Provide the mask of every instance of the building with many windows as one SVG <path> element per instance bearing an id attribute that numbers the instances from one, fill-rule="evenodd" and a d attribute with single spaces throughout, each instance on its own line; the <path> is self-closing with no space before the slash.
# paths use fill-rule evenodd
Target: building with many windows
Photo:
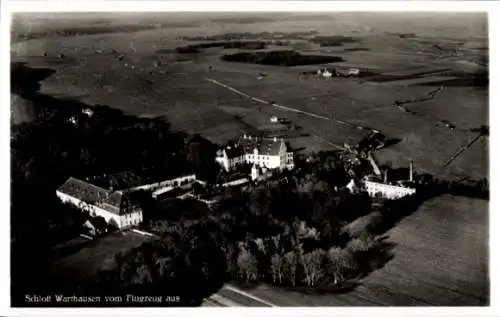
<path id="1" fill-rule="evenodd" d="M 267 139 L 253 136 L 243 135 L 235 144 L 226 146 L 217 151 L 216 160 L 226 171 L 230 171 L 235 167 L 242 164 L 250 164 L 271 169 L 291 169 L 294 167 L 293 152 L 289 151 L 286 143 L 283 138 L 279 139 L 275 137 L 271 139 Z"/>
<path id="2" fill-rule="evenodd" d="M 395 182 L 388 182 L 387 177 L 387 170 L 385 171 L 383 181 L 376 179 L 371 179 L 370 177 L 366 177 L 364 181 L 364 188 L 369 195 L 373 197 L 380 196 L 380 197 L 393 200 L 412 195 L 416 194 L 416 189 L 414 185 L 413 174 L 414 174 L 413 167 L 413 161 L 410 161 L 409 174 L 408 180 L 402 180 Z M 348 189 L 352 191 L 352 182 L 348 185 Z"/>
<path id="3" fill-rule="evenodd" d="M 90 216 L 95 217 L 100 216 L 104 218 L 108 224 L 114 225 L 120 229 L 136 225 L 142 222 L 143 218 L 142 209 L 130 199 L 128 195 L 120 191 L 107 190 L 97 186 L 75 178 L 71 177 L 56 190 L 56 195 L 62 202 L 72 204 L 84 211 L 89 212 Z"/>
<path id="4" fill-rule="evenodd" d="M 416 193 L 416 189 L 408 186 L 404 186 L 403 184 L 388 184 L 379 182 L 369 181 L 368 180 L 363 183 L 368 194 L 373 197 L 379 195 L 384 198 L 393 200 L 395 199 L 399 199 L 403 197 L 413 195 Z"/>
<path id="5" fill-rule="evenodd" d="M 130 199 L 130 193 L 142 190 L 152 192 L 154 197 L 174 189 L 181 189 L 181 187 L 190 187 L 196 180 L 196 174 L 177 175 L 165 180 L 159 181 L 151 179 L 148 175 L 140 175 L 140 173 L 130 172 L 123 172 L 85 181 L 71 177 L 56 190 L 56 194 L 63 203 L 71 203 L 80 209 L 89 213 L 93 217 L 102 216 L 108 224 L 114 224 L 117 228 L 122 229 L 140 224 L 143 220 L 143 214 L 141 208 Z"/>

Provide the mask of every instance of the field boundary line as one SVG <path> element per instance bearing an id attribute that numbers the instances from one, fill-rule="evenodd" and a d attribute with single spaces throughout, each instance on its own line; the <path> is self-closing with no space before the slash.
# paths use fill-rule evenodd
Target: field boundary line
<path id="1" fill-rule="evenodd" d="M 241 290 L 235 287 L 229 285 L 225 285 L 223 288 L 234 292 L 244 296 L 252 299 L 259 302 L 271 307 L 279 307 L 267 301 L 257 297 L 251 294 Z"/>
<path id="2" fill-rule="evenodd" d="M 95 240 L 93 238 L 89 236 L 84 234 L 80 234 L 80 237 L 82 237 L 88 240 Z"/>
<path id="3" fill-rule="evenodd" d="M 236 302 L 226 298 L 216 293 L 214 294 L 213 294 L 206 300 L 209 300 L 214 302 L 220 305 L 227 307 L 243 307 L 243 305 L 241 305 Z"/>
<path id="4" fill-rule="evenodd" d="M 255 97 L 253 97 L 237 89 L 220 82 L 216 80 L 211 78 L 205 77 L 205 80 L 219 86 L 227 89 L 239 95 L 250 99 L 253 101 L 263 104 L 275 107 L 276 108 L 298 113 L 306 115 L 312 117 L 324 120 L 331 121 L 353 128 L 361 130 L 367 130 L 375 132 L 380 132 L 376 129 L 375 129 L 354 124 L 348 122 L 333 118 L 320 115 L 295 108 L 287 106 L 281 105 L 271 102 Z"/>
<path id="5" fill-rule="evenodd" d="M 252 100 L 253 101 L 263 104 L 269 105 L 274 107 L 286 110 L 304 114 L 310 116 L 318 118 L 325 120 L 331 120 L 330 118 L 316 114 L 305 111 L 298 109 L 269 102 L 259 98 L 255 97 L 253 97 L 243 92 L 232 87 L 222 83 L 214 79 L 206 77 L 205 79 L 210 82 L 227 89 L 237 94 L 248 98 Z"/>
<path id="6" fill-rule="evenodd" d="M 342 146 L 338 145 L 326 140 L 323 138 L 315 134 L 310 134 L 313 136 L 321 140 L 321 141 L 326 143 L 340 150 L 346 150 L 346 148 Z"/>
<path id="7" fill-rule="evenodd" d="M 142 235 L 150 237 L 155 237 L 155 235 L 151 233 L 143 231 L 136 229 L 131 229 L 131 231 L 136 233 Z"/>

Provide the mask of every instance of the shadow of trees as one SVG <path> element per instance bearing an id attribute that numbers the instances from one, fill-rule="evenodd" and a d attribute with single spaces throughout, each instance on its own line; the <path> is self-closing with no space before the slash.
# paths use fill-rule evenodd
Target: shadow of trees
<path id="1" fill-rule="evenodd" d="M 17 62 L 15 63 L 11 63 L 11 92 L 18 94 L 23 97 L 31 97 L 35 93 L 39 91 L 41 86 L 40 82 L 52 75 L 56 71 L 48 68 L 38 68 L 28 67 L 26 63 Z"/>

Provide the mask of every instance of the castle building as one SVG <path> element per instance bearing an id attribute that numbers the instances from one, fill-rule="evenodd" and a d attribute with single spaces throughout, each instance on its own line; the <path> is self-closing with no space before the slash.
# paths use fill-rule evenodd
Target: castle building
<path id="1" fill-rule="evenodd" d="M 114 225 L 121 229 L 136 225 L 142 222 L 143 218 L 142 209 L 137 205 L 131 201 L 127 195 L 120 191 L 107 190 L 102 188 L 78 179 L 71 177 L 55 191 L 57 196 L 63 203 L 70 203 L 77 207 L 83 211 L 88 211 L 91 217 L 102 216 L 108 224 Z"/>
<path id="2" fill-rule="evenodd" d="M 253 136 L 244 135 L 233 145 L 229 145 L 217 151 L 216 160 L 226 171 L 230 171 L 235 167 L 242 164 L 254 164 L 259 167 L 264 167 L 270 169 L 290 169 L 294 168 L 293 153 L 288 151 L 288 147 L 283 138 L 278 140 L 275 136 L 273 139 L 265 139 Z"/>

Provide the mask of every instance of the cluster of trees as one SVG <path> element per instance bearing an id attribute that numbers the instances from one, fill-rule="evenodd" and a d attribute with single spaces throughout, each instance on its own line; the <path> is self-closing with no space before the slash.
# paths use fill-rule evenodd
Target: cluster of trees
<path id="1" fill-rule="evenodd" d="M 468 179 L 466 180 L 452 180 L 454 181 L 432 179 L 431 186 L 426 186 L 421 189 L 426 193 L 438 195 L 439 194 L 449 194 L 457 196 L 461 196 L 475 198 L 487 200 L 489 199 L 489 180 L 485 178 L 477 180 Z"/>
<path id="2" fill-rule="evenodd" d="M 195 44 L 191 44 L 186 46 L 178 47 L 174 50 L 178 53 L 183 53 L 181 54 L 190 53 L 198 53 L 203 50 L 208 48 L 217 47 L 225 49 L 241 49 L 256 50 L 263 49 L 267 47 L 267 42 L 263 41 L 227 41 L 223 42 L 214 42 Z"/>
<path id="3" fill-rule="evenodd" d="M 13 38 L 18 41 L 51 37 L 68 37 L 101 34 L 118 33 L 116 32 L 125 33 L 136 32 L 156 28 L 156 26 L 148 24 L 140 25 L 135 24 L 131 25 L 123 24 L 124 25 L 88 26 L 66 27 L 56 29 L 52 29 L 40 31 L 31 30 L 24 32 L 15 32 Z"/>
<path id="4" fill-rule="evenodd" d="M 223 284 L 226 279 L 226 263 L 224 253 L 217 235 L 217 228 L 210 228 L 215 224 L 208 219 L 202 218 L 189 224 L 185 220 L 184 225 L 172 226 L 162 234 L 162 238 L 141 245 L 124 254 L 118 254 L 115 258 L 117 269 L 109 275 L 114 276 L 114 282 L 108 284 L 110 290 L 117 289 L 129 292 L 138 292 L 142 290 L 149 294 L 170 295 L 179 295 L 182 301 L 179 305 L 186 306 L 200 305 L 202 299 L 217 291 Z"/>
<path id="5" fill-rule="evenodd" d="M 187 41 L 223 41 L 244 40 L 273 39 L 304 39 L 319 32 L 312 30 L 311 31 L 297 32 L 267 32 L 253 33 L 249 32 L 231 33 L 225 33 L 216 35 L 208 36 L 179 37 L 179 39 Z"/>
<path id="6" fill-rule="evenodd" d="M 23 97 L 31 97 L 35 91 L 36 93 L 40 88 L 40 84 L 39 82 L 54 73 L 54 71 L 50 69 L 46 68 L 38 68 L 34 69 L 27 67 L 25 63 L 15 62 L 11 64 L 11 92 L 15 94 L 20 95 Z"/>
<path id="7" fill-rule="evenodd" d="M 148 243 L 123 255 L 117 261 L 120 273 L 115 275 L 122 285 L 152 285 L 168 292 L 168 285 L 188 284 L 192 282 L 181 277 L 198 276 L 200 287 L 190 293 L 195 302 L 215 291 L 227 280 L 238 280 L 247 283 L 262 281 L 286 286 L 330 289 L 339 282 L 362 275 L 373 269 L 373 262 L 386 262 L 390 252 L 368 231 L 354 233 L 344 230 L 345 225 L 371 212 L 371 199 L 364 194 L 354 195 L 334 188 L 340 180 L 331 176 L 341 175 L 339 157 L 328 153 L 320 153 L 313 164 L 304 164 L 295 172 L 285 173 L 261 186 L 251 187 L 247 192 L 236 188 L 228 189 L 218 209 L 210 210 L 203 204 L 195 200 L 172 200 L 162 204 L 148 199 L 145 192 L 142 200 L 147 220 L 144 224 L 145 228 L 159 236 L 159 242 Z M 169 249 L 154 253 L 151 259 L 143 254 L 157 244 Z M 196 246 L 201 244 L 211 252 L 198 253 Z M 147 264 L 160 262 L 165 258 L 160 265 Z M 187 260 L 196 257 L 197 261 Z"/>
<path id="8" fill-rule="evenodd" d="M 227 230 L 228 239 L 233 254 L 229 274 L 234 279 L 239 279 L 246 282 L 261 281 L 285 285 L 315 287 L 322 287 L 346 279 L 353 278 L 365 272 L 361 270 L 363 265 L 358 248 L 368 251 L 378 245 L 372 235 L 367 232 L 355 237 L 343 230 L 344 225 L 361 216 L 371 212 L 371 199 L 365 195 L 353 195 L 344 191 L 336 191 L 333 184 L 320 178 L 329 173 L 334 173 L 333 169 L 326 169 L 323 162 L 312 168 L 318 171 L 319 177 L 313 174 L 291 175 L 280 181 L 275 181 L 262 186 L 252 188 L 249 193 L 231 193 L 230 197 L 221 203 L 216 216 Z"/>
<path id="9" fill-rule="evenodd" d="M 313 55 L 303 55 L 298 52 L 291 50 L 281 50 L 277 51 L 256 52 L 250 53 L 243 52 L 232 54 L 226 54 L 221 57 L 222 60 L 230 62 L 237 62 L 259 64 L 266 65 L 287 66 L 285 67 L 293 66 L 317 64 L 321 64 L 344 61 L 341 57 L 335 56 Z"/>
<path id="10" fill-rule="evenodd" d="M 313 43 L 320 44 L 321 47 L 332 46 L 341 46 L 345 43 L 355 43 L 359 42 L 359 40 L 355 38 L 346 36 L 316 36 L 309 40 Z"/>

